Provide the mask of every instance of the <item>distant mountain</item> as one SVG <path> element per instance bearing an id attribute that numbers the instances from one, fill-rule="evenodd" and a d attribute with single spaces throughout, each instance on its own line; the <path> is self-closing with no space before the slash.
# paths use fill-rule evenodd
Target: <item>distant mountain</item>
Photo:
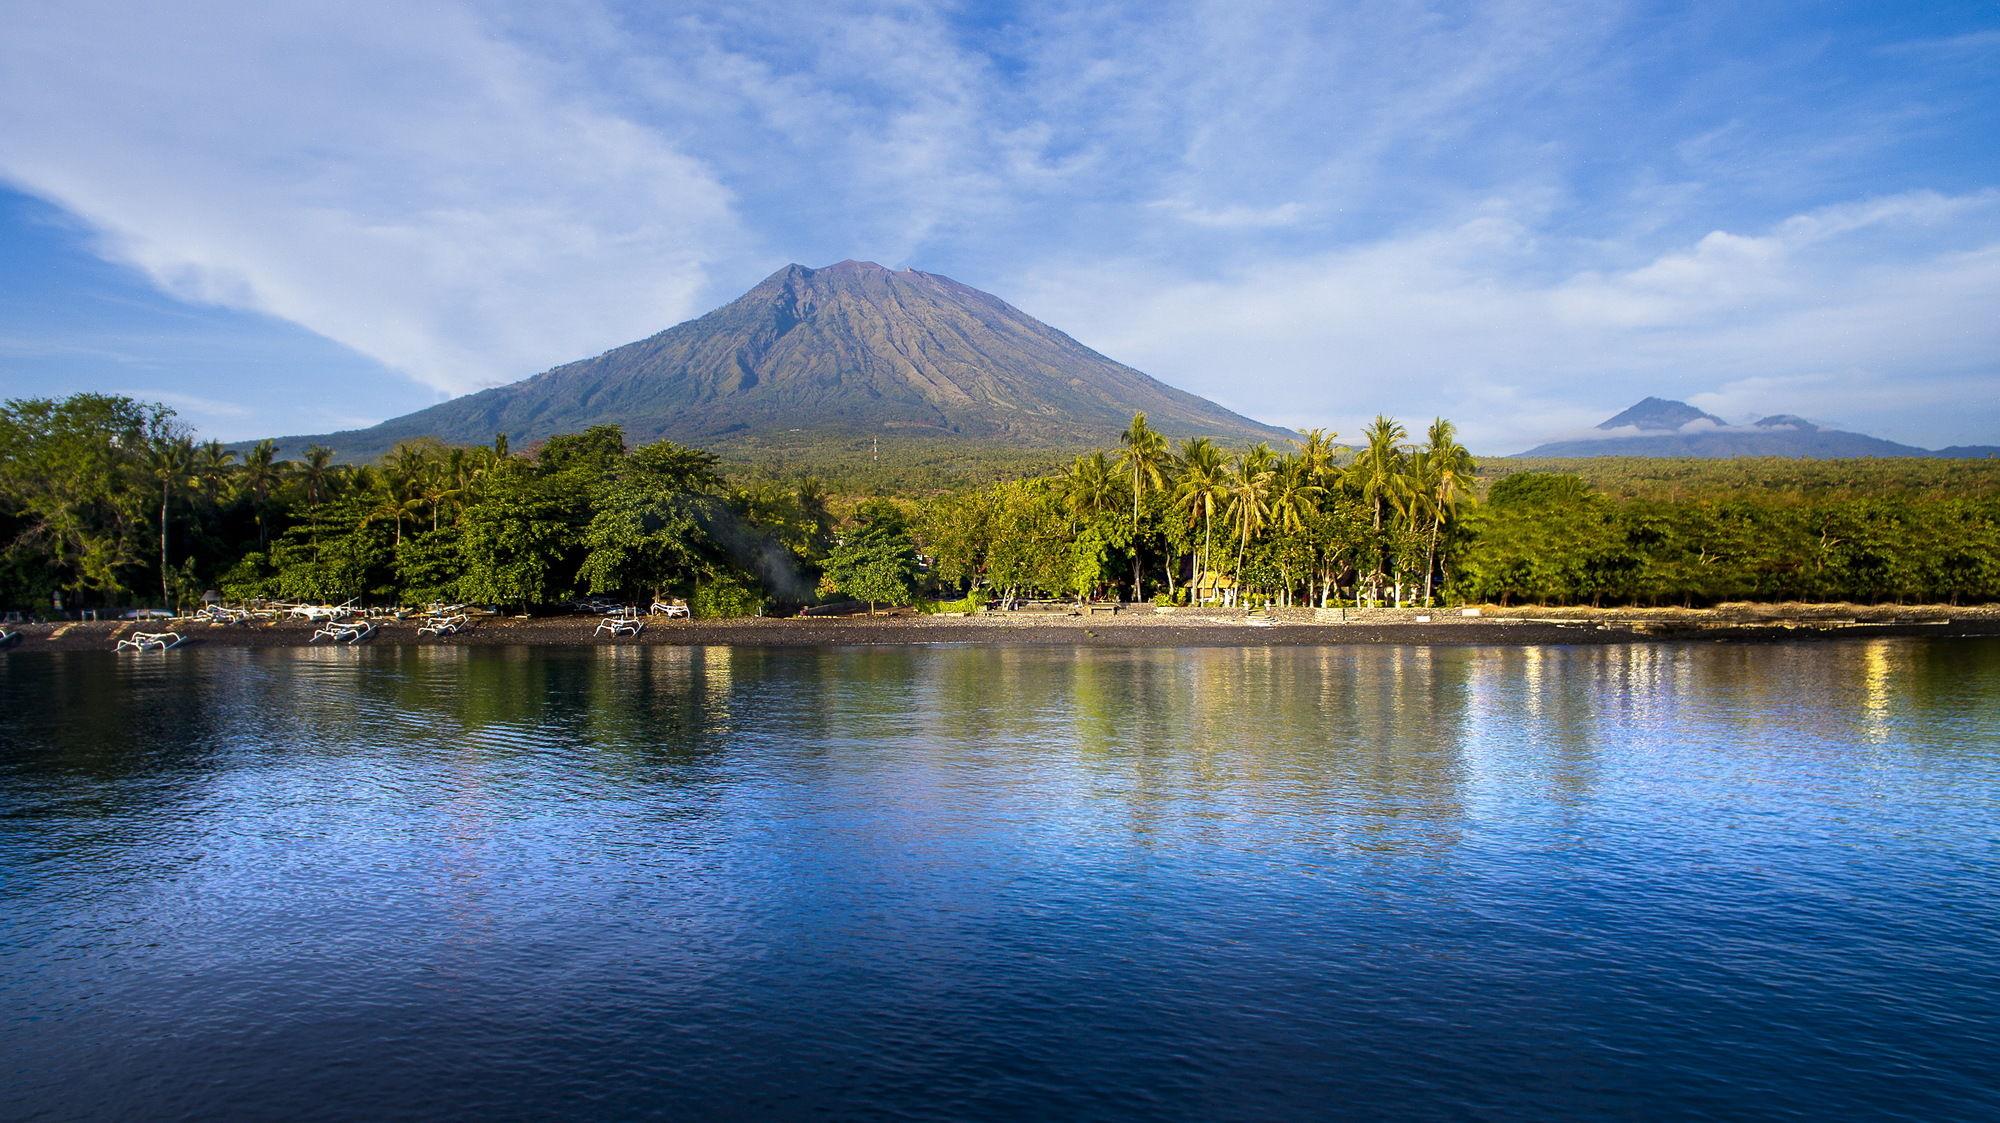
<path id="1" fill-rule="evenodd" d="M 1995 446 L 1960 446 L 1934 451 L 1853 432 L 1823 428 L 1799 416 L 1785 413 L 1764 417 L 1747 426 L 1735 426 L 1683 402 L 1650 397 L 1596 426 L 1601 430 L 1639 430 L 1600 437 L 1587 437 L 1547 443 L 1518 455 L 1553 458 L 1607 456 L 1718 458 L 1766 456 L 1804 458 L 1912 457 L 1983 457 L 2000 452 Z"/>
<path id="2" fill-rule="evenodd" d="M 1718 426 L 1726 424 L 1723 420 L 1682 402 L 1654 397 L 1648 397 L 1598 425 L 1598 429 L 1636 428 L 1643 431 L 1675 431 L 1694 421 L 1706 421 Z"/>
<path id="3" fill-rule="evenodd" d="M 1261 424 L 1111 360 L 991 295 L 935 274 L 846 260 L 821 269 L 789 264 L 728 305 L 643 340 L 514 383 L 465 396 L 361 430 L 280 439 L 287 455 L 315 442 L 329 446 L 344 460 L 371 459 L 405 439 L 432 435 L 450 442 L 486 442 L 503 432 L 515 446 L 599 424 L 619 424 L 634 444 L 664 438 L 708 446 L 779 437 L 798 443 L 821 438 L 929 439 L 1043 449 L 1109 443 L 1138 410 L 1170 436 L 1206 435 L 1231 444 L 1285 439 L 1288 431 Z"/>

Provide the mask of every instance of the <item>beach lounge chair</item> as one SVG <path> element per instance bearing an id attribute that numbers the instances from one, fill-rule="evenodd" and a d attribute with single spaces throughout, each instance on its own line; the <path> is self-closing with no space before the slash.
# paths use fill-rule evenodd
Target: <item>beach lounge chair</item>
<path id="1" fill-rule="evenodd" d="M 114 651 L 138 651 L 155 650 L 163 652 L 179 645 L 184 640 L 180 634 L 171 632 L 157 633 L 136 631 L 129 636 L 118 640 L 115 646 Z"/>

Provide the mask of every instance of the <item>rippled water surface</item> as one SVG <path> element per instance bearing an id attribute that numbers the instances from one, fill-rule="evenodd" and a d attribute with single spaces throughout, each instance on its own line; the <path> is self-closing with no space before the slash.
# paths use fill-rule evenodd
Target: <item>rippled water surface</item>
<path id="1" fill-rule="evenodd" d="M 180 651 L 153 657 L 0 655 L 0 1117 L 736 1117 L 1301 1118 L 1994 1116 L 2000 1102 L 2000 644 L 1860 641 L 1850 643 L 1494 649 L 1058 650 L 1013 648 Z"/>

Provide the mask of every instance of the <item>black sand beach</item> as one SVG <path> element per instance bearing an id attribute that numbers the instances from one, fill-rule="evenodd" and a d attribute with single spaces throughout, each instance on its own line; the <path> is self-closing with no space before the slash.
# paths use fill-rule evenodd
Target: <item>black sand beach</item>
<path id="1" fill-rule="evenodd" d="M 1277 610 L 1268 614 L 1155 612 L 1149 606 L 1116 614 L 1016 613 L 949 616 L 904 613 L 870 616 L 704 620 L 649 620 L 639 637 L 611 639 L 595 635 L 597 617 L 484 615 L 461 634 L 442 638 L 417 635 L 418 620 L 384 620 L 364 643 L 371 646 L 576 646 L 689 645 L 821 646 L 959 643 L 1124 647 L 1299 646 L 1351 644 L 1499 645 L 1592 644 L 1678 640 L 1765 641 L 1886 636 L 1964 637 L 2000 635 L 2000 606 L 1740 605 L 1703 609 L 1481 608 L 1477 617 L 1456 610 Z M 313 645 L 313 623 L 281 620 L 223 627 L 182 621 L 23 624 L 5 652 L 102 650 L 134 631 L 180 631 L 188 647 L 292 647 Z"/>

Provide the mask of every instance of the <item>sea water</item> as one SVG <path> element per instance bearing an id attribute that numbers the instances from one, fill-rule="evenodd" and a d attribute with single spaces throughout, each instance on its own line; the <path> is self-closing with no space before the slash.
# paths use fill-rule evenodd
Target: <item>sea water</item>
<path id="1" fill-rule="evenodd" d="M 2000 643 L 1878 640 L 1756 645 L 1075 650 L 1020 647 L 180 650 L 160 656 L 4 654 L 0 670 L 0 1118 L 997 1118 L 1990 1117 L 2000 1112 Z"/>

